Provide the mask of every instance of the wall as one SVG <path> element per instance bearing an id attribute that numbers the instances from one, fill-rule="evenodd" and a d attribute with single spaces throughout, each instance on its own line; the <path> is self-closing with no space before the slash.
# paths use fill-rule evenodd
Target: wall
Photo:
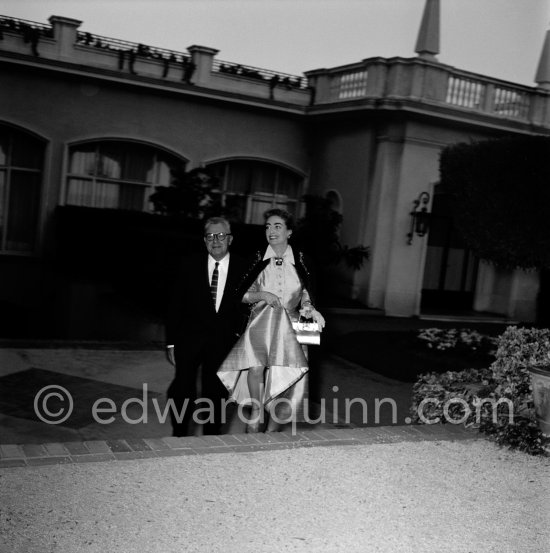
<path id="1" fill-rule="evenodd" d="M 68 145 L 82 140 L 113 138 L 142 141 L 167 150 L 189 161 L 190 168 L 199 164 L 234 157 L 257 158 L 281 164 L 307 175 L 309 171 L 309 161 L 303 122 L 293 114 L 272 113 L 245 105 L 211 101 L 201 98 L 189 98 L 177 93 L 102 81 L 59 73 L 3 67 L 0 91 L 0 120 L 36 134 L 47 141 L 46 167 L 44 173 L 41 224 L 41 247 L 35 262 L 24 262 L 14 256 L 3 256 L 0 274 L 0 305 L 31 306 L 33 311 L 50 312 L 53 321 L 52 303 L 46 300 L 60 294 L 64 297 L 53 307 L 59 315 L 83 312 L 77 305 L 93 305 L 95 301 L 87 287 L 85 293 L 70 292 L 70 282 L 62 291 L 63 284 L 54 277 L 41 275 L 43 265 L 38 260 L 55 250 L 51 226 L 54 208 L 63 201 L 63 183 Z M 89 335 L 91 322 L 80 321 L 79 325 L 68 327 L 84 336 Z M 55 331 L 52 323 L 50 331 L 63 333 L 68 326 L 62 325 Z M 26 307 L 27 319 L 35 317 Z M 73 286 L 73 291 L 80 290 L 80 286 Z M 45 285 L 36 285 L 37 280 Z"/>
<path id="2" fill-rule="evenodd" d="M 362 244 L 371 247 L 371 260 L 357 273 L 344 270 L 342 292 L 360 300 L 370 307 L 384 309 L 387 315 L 411 316 L 419 314 L 420 291 L 425 263 L 426 239 L 415 237 L 411 246 L 407 244 L 412 203 L 421 191 L 429 191 L 438 178 L 439 152 L 448 144 L 497 137 L 504 131 L 485 126 L 481 116 L 475 124 L 454 114 L 452 118 L 438 112 L 420 115 L 399 105 L 391 107 L 361 106 L 329 109 L 323 114 L 310 110 L 307 115 L 274 105 L 263 108 L 228 92 L 223 99 L 213 99 L 198 87 L 195 95 L 182 90 L 133 81 L 110 81 L 38 68 L 24 67 L 3 63 L 0 93 L 0 121 L 10 123 L 41 136 L 48 143 L 42 207 L 43 252 L 48 251 L 48 234 L 53 210 L 61 202 L 67 146 L 78 141 L 107 138 L 138 140 L 163 148 L 189 161 L 189 167 L 233 157 L 257 158 L 282 164 L 307 175 L 311 173 L 309 192 L 322 194 L 335 189 L 341 196 L 344 221 L 340 241 L 351 246 Z M 505 276 L 507 300 L 499 291 L 503 281 L 485 272 L 478 282 L 475 310 L 490 310 L 519 318 L 532 317 L 538 280 L 536 275 L 517 274 Z M 0 281 L 0 301 L 15 300 L 27 306 L 37 306 L 52 275 L 40 276 L 33 263 L 9 262 L 4 258 Z M 24 273 L 21 278 L 14 277 L 20 270 Z M 76 310 L 69 306 L 62 308 L 71 312 Z"/>
<path id="3" fill-rule="evenodd" d="M 539 289 L 539 274 L 535 271 L 524 271 L 520 270 L 510 271 L 500 269 L 481 261 L 478 276 L 474 307 L 475 311 L 480 311 L 498 314 L 513 320 L 525 322 L 534 322 L 536 313 L 537 299 Z"/>
<path id="4" fill-rule="evenodd" d="M 311 175 L 311 192 L 323 196 L 330 190 L 337 191 L 341 198 L 341 212 L 343 219 L 340 235 L 341 243 L 352 247 L 360 244 L 371 245 L 365 238 L 367 201 L 369 189 L 369 175 L 373 161 L 373 136 L 372 125 L 367 121 L 359 121 L 355 118 L 351 120 L 345 119 L 334 122 L 323 120 L 317 121 L 310 127 L 312 168 Z M 333 271 L 339 278 L 334 281 L 338 286 L 336 293 L 340 295 L 356 297 L 358 292 L 354 289 L 354 274 L 344 266 L 340 266 Z"/>
<path id="5" fill-rule="evenodd" d="M 350 245 L 363 244 L 371 248 L 371 259 L 361 270 L 354 273 L 347 272 L 347 293 L 372 308 L 383 309 L 388 316 L 408 316 L 420 314 L 420 302 L 428 239 L 414 236 L 411 245 L 407 243 L 414 200 L 425 190 L 433 197 L 433 186 L 439 179 L 439 156 L 442 149 L 449 144 L 494 138 L 500 135 L 496 130 L 477 128 L 454 121 L 442 121 L 436 124 L 434 118 L 422 118 L 400 113 L 379 113 L 366 115 L 318 117 L 312 127 L 312 191 L 323 194 L 332 189 L 340 192 L 343 202 L 342 242 Z M 474 309 L 481 311 L 488 310 L 525 320 L 533 319 L 538 277 L 532 274 L 516 273 L 507 277 L 514 283 L 498 301 L 498 279 L 488 281 L 477 287 Z"/>

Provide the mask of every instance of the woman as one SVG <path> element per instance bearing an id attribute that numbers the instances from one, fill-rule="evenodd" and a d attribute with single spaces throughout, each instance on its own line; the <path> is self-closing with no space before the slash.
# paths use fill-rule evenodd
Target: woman
<path id="1" fill-rule="evenodd" d="M 274 430 L 280 422 L 295 421 L 306 392 L 306 374 L 308 370 L 307 347 L 299 345 L 291 321 L 297 321 L 301 316 L 314 319 L 322 330 L 325 324 L 324 317 L 312 306 L 311 277 L 302 253 L 292 249 L 288 242 L 293 230 L 292 216 L 287 212 L 279 209 L 271 209 L 264 214 L 266 236 L 268 245 L 263 258 L 259 251 L 255 262 L 245 278 L 240 293 L 244 293 L 242 301 L 252 306 L 246 329 L 218 371 L 218 375 L 229 391 L 230 398 L 242 405 L 251 405 L 252 412 L 247 427 L 247 432 L 258 432 L 263 421 L 263 409 L 271 415 L 267 430 Z"/>

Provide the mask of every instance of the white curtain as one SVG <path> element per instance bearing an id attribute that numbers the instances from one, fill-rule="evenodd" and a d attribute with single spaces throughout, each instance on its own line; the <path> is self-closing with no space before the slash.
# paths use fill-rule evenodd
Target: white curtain
<path id="1" fill-rule="evenodd" d="M 4 166 L 7 165 L 8 140 L 8 138 L 6 137 L 1 137 L 0 135 L 0 166 Z"/>
<path id="2" fill-rule="evenodd" d="M 95 172 L 95 150 L 76 150 L 71 153 L 69 172 L 70 174 L 85 175 L 93 175 Z"/>
<path id="3" fill-rule="evenodd" d="M 69 179 L 66 197 L 66 203 L 70 205 L 93 207 L 93 180 L 77 179 Z"/>
<path id="4" fill-rule="evenodd" d="M 122 170 L 121 161 L 120 157 L 116 156 L 112 154 L 102 154 L 100 158 L 100 164 L 101 168 L 100 172 L 100 176 L 115 179 L 121 178 L 122 174 Z"/>
<path id="5" fill-rule="evenodd" d="M 152 186 L 170 186 L 172 178 L 173 170 L 177 163 L 177 159 L 150 147 L 129 143 L 103 141 L 102 142 L 79 146 L 70 152 L 69 177 L 67 182 L 66 203 L 70 205 L 105 208 L 143 210 L 148 208 L 144 199 L 147 191 L 152 191 Z M 107 182 L 109 180 L 118 182 Z"/>
<path id="6" fill-rule="evenodd" d="M 105 208 L 120 208 L 119 201 L 120 185 L 116 183 L 107 183 L 109 182 L 96 181 L 94 193 L 95 201 L 94 207 Z"/>
<path id="7" fill-rule="evenodd" d="M 152 164 L 147 173 L 147 177 L 146 178 L 147 182 L 155 183 L 156 186 L 170 186 L 172 179 L 172 173 L 171 166 L 165 161 L 159 159 L 156 164 Z"/>

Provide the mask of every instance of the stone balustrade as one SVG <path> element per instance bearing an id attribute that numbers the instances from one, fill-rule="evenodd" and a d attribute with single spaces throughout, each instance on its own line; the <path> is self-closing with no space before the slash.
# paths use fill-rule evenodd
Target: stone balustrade
<path id="1" fill-rule="evenodd" d="M 541 88 L 520 85 L 461 70 L 436 62 L 419 58 L 377 58 L 365 59 L 358 63 L 330 69 L 322 69 L 306 72 L 309 83 L 316 91 L 315 104 L 332 104 L 335 109 L 344 102 L 367 100 L 371 102 L 380 100 L 421 103 L 427 106 L 437 104 L 462 111 L 475 112 L 550 128 L 549 92 Z"/>
<path id="2" fill-rule="evenodd" d="M 54 60 L 77 66 L 79 71 L 87 69 L 119 72 L 118 77 L 128 75 L 153 79 L 161 79 L 166 84 L 182 82 L 197 86 L 283 102 L 299 107 L 309 105 L 310 93 L 305 77 L 274 72 L 269 70 L 215 60 L 218 50 L 204 46 L 194 45 L 188 47 L 186 53 L 105 37 L 78 30 L 82 21 L 56 16 L 49 17 L 50 26 L 0 15 L 0 53 L 23 54 L 34 56 L 36 63 L 45 60 Z M 32 44 L 28 43 L 32 35 Z"/>
<path id="3" fill-rule="evenodd" d="M 495 117 L 501 123 L 508 120 L 546 128 L 550 127 L 550 91 L 542 87 L 528 87 L 465 71 L 421 57 L 409 58 L 369 58 L 360 62 L 329 69 L 320 69 L 306 72 L 304 77 L 278 73 L 268 70 L 217 60 L 218 50 L 198 45 L 189 46 L 185 53 L 113 39 L 79 31 L 80 21 L 58 16 L 49 17 L 51 26 L 0 16 L 0 53 L 27 54 L 41 60 L 57 60 L 83 68 L 113 71 L 124 74 L 162 80 L 166 84 L 183 82 L 205 88 L 282 102 L 300 109 L 313 105 L 336 110 L 353 102 L 380 106 L 380 102 L 406 107 L 411 103 L 427 109 L 438 105 L 461 112 Z"/>

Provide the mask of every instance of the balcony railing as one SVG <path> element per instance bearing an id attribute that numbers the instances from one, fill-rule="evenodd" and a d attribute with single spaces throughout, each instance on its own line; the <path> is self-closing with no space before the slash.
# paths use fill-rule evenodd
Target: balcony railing
<path id="1" fill-rule="evenodd" d="M 235 93 L 243 97 L 283 101 L 286 109 L 301 109 L 308 105 L 321 105 L 333 104 L 330 109 L 337 109 L 348 102 L 362 102 L 379 105 L 381 101 L 411 101 L 428 109 L 435 105 L 444 106 L 466 113 L 483 113 L 502 121 L 506 119 L 550 127 L 550 96 L 546 90 L 516 84 L 457 69 L 436 62 L 413 58 L 370 58 L 360 62 L 334 68 L 306 72 L 303 77 L 216 59 L 217 50 L 200 46 L 190 46 L 187 53 L 102 36 L 77 30 L 81 22 L 61 17 L 50 17 L 51 26 L 25 20 L 0 16 L 0 49 L 26 53 L 29 48 L 21 43 L 30 43 L 33 54 L 42 59 L 61 59 L 76 66 L 129 72 L 133 75 L 175 83 L 179 81 L 209 89 Z"/>
<path id="2" fill-rule="evenodd" d="M 368 73 L 366 69 L 362 69 L 349 72 L 343 72 L 334 76 L 331 83 L 332 90 L 331 95 L 338 100 L 354 99 L 366 96 L 367 90 L 367 81 Z"/>
<path id="3" fill-rule="evenodd" d="M 449 104 L 472 109 L 482 109 L 483 102 L 486 90 L 486 86 L 480 82 L 465 78 L 449 76 L 446 95 L 445 102 Z"/>
<path id="4" fill-rule="evenodd" d="M 363 99 L 371 104 L 385 99 L 389 100 L 412 101 L 423 104 L 429 109 L 435 104 L 456 108 L 464 112 L 475 112 L 488 114 L 501 119 L 509 119 L 538 124 L 550 128 L 550 95 L 542 89 L 515 84 L 461 70 L 435 62 L 429 62 L 415 58 L 369 58 L 362 62 L 338 68 L 324 69 L 306 72 L 311 87 L 316 89 L 316 105 L 342 104 Z"/>
<path id="5" fill-rule="evenodd" d="M 470 109 L 483 111 L 487 105 L 485 101 L 488 91 L 491 95 L 489 106 L 491 106 L 487 111 L 500 116 L 524 119 L 528 118 L 530 107 L 530 98 L 527 92 L 514 87 L 498 86 L 489 86 L 488 83 L 459 77 L 450 76 L 448 80 L 446 99 L 446 103 Z"/>
<path id="6" fill-rule="evenodd" d="M 191 46 L 186 53 L 108 37 L 78 30 L 81 22 L 57 16 L 50 18 L 51 26 L 0 15 L 0 27 L 11 40 L 2 41 L 3 36 L 0 32 L 0 50 L 21 51 L 21 45 L 16 44 L 12 38 L 14 33 L 21 34 L 27 43 L 27 35 L 32 36 L 32 54 L 43 59 L 61 58 L 66 62 L 77 64 L 82 67 L 127 71 L 133 75 L 198 85 L 208 88 L 234 92 L 294 104 L 298 107 L 308 105 L 311 96 L 307 81 L 304 77 L 215 59 L 216 50 L 199 46 Z M 42 37 L 47 37 L 51 40 L 39 44 Z"/>
<path id="7" fill-rule="evenodd" d="M 0 16 L 0 40 L 4 40 L 4 33 L 14 33 L 22 36 L 24 43 L 29 43 L 33 54 L 37 56 L 39 55 L 37 46 L 41 38 L 53 38 L 53 29 L 51 26 L 29 21 L 22 19 L 16 19 L 3 16 Z"/>
<path id="8" fill-rule="evenodd" d="M 494 87 L 493 106 L 493 112 L 499 115 L 511 117 L 524 118 L 528 117 L 530 106 L 530 98 L 527 93 L 510 88 L 498 87 Z"/>
<path id="9" fill-rule="evenodd" d="M 79 31 L 77 34 L 77 44 L 81 46 L 87 46 L 102 49 L 126 52 L 132 52 L 140 57 L 162 60 L 167 60 L 173 62 L 181 62 L 191 57 L 187 54 L 167 49 L 145 45 L 140 43 L 135 43 L 117 39 L 102 36 L 86 32 Z"/>
<path id="10" fill-rule="evenodd" d="M 25 36 L 28 32 L 37 31 L 41 36 L 53 38 L 53 30 L 50 25 L 34 22 L 22 19 L 13 18 L 5 16 L 0 16 L 0 32 L 5 31 L 15 32 Z"/>
<path id="11" fill-rule="evenodd" d="M 189 55 L 177 51 L 116 39 L 79 31 L 77 35 L 77 44 L 87 46 L 119 52 L 131 52 L 140 57 L 180 63 L 190 59 Z M 271 83 L 275 82 L 280 85 L 288 88 L 307 89 L 307 81 L 303 77 L 290 74 L 277 72 L 266 69 L 213 59 L 212 71 L 258 81 L 258 80 Z"/>
<path id="12" fill-rule="evenodd" d="M 278 85 L 290 89 L 307 89 L 307 80 L 303 77 L 290 74 L 282 73 L 250 66 L 214 59 L 212 67 L 212 70 L 220 74 L 231 75 Z"/>

